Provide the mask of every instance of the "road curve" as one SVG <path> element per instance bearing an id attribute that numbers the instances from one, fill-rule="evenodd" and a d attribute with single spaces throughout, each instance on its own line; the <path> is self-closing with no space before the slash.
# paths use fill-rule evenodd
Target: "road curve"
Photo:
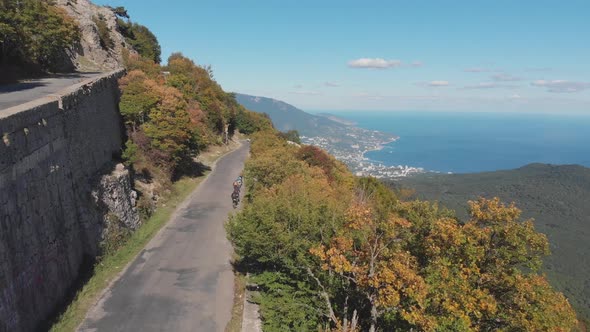
<path id="1" fill-rule="evenodd" d="M 223 331 L 231 317 L 234 292 L 234 278 L 230 260 L 232 249 L 227 239 L 224 224 L 233 208 L 231 202 L 232 183 L 242 170 L 250 145 L 245 142 L 239 149 L 219 159 L 214 169 L 177 211 L 162 231 L 155 236 L 121 276 L 88 313 L 78 331 Z"/>

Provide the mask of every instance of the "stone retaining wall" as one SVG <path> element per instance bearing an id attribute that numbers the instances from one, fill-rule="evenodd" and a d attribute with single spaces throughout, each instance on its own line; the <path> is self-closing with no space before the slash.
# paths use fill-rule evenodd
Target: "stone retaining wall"
<path id="1" fill-rule="evenodd" d="M 116 169 L 112 158 L 120 153 L 123 142 L 124 129 L 118 107 L 119 93 L 117 81 L 123 74 L 122 70 L 105 74 L 71 87 L 58 94 L 49 96 L 3 111 L 0 117 L 0 331 L 28 331 L 38 328 L 40 323 L 55 311 L 56 307 L 61 304 L 77 278 L 84 259 L 97 256 L 105 222 L 104 204 L 97 204 L 95 193 L 105 191 L 95 187 L 103 182 L 100 178 Z M 135 211 L 127 211 L 133 220 L 137 224 L 139 220 Z M 129 183 L 128 179 L 119 182 Z"/>

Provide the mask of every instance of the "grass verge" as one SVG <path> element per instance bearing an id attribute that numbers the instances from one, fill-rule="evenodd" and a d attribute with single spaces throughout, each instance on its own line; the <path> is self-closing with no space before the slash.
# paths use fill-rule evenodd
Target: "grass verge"
<path id="1" fill-rule="evenodd" d="M 244 304 L 245 290 L 247 282 L 246 280 L 246 276 L 240 273 L 235 273 L 234 284 L 234 300 L 231 319 L 226 327 L 225 332 L 242 332 L 242 323 Z"/>

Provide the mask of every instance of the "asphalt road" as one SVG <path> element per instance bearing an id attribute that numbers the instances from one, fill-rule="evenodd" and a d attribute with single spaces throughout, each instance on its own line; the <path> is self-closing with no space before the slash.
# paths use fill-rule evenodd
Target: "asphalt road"
<path id="1" fill-rule="evenodd" d="M 100 74 L 101 73 L 74 73 L 70 74 L 56 75 L 51 77 L 27 80 L 19 83 L 4 85 L 0 85 L 0 113 L 6 109 L 15 106 L 52 94 L 54 94 L 70 86 L 81 82 Z"/>
<path id="2" fill-rule="evenodd" d="M 245 142 L 239 149 L 219 159 L 215 168 L 178 210 L 161 232 L 153 238 L 136 259 L 90 311 L 79 331 L 223 331 L 230 319 L 234 293 L 234 277 L 230 261 L 232 249 L 223 226 L 233 208 L 231 202 L 232 183 L 242 170 L 250 145 Z"/>

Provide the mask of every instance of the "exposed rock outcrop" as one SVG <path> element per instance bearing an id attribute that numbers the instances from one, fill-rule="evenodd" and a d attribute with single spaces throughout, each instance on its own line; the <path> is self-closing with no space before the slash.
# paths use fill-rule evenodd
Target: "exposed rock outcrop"
<path id="1" fill-rule="evenodd" d="M 111 220 L 108 216 L 113 216 L 127 228 L 134 230 L 140 225 L 140 219 L 136 207 L 137 193 L 133 190 L 132 183 L 129 172 L 122 164 L 117 164 L 112 172 L 101 176 L 93 187 L 92 195 L 95 205 L 100 209 L 103 216 L 105 225 L 103 233 L 108 232 Z"/>
<path id="2" fill-rule="evenodd" d="M 88 0 L 57 0 L 57 4 L 61 7 L 78 22 L 80 28 L 81 36 L 80 44 L 68 55 L 78 71 L 108 71 L 123 67 L 123 54 L 124 50 L 134 53 L 136 53 L 117 29 L 117 17 L 109 7 L 98 6 L 92 3 Z M 99 30 L 95 22 L 96 18 L 103 20 L 108 28 L 110 36 L 113 42 L 113 49 L 106 49 L 102 46 L 100 41 Z"/>

